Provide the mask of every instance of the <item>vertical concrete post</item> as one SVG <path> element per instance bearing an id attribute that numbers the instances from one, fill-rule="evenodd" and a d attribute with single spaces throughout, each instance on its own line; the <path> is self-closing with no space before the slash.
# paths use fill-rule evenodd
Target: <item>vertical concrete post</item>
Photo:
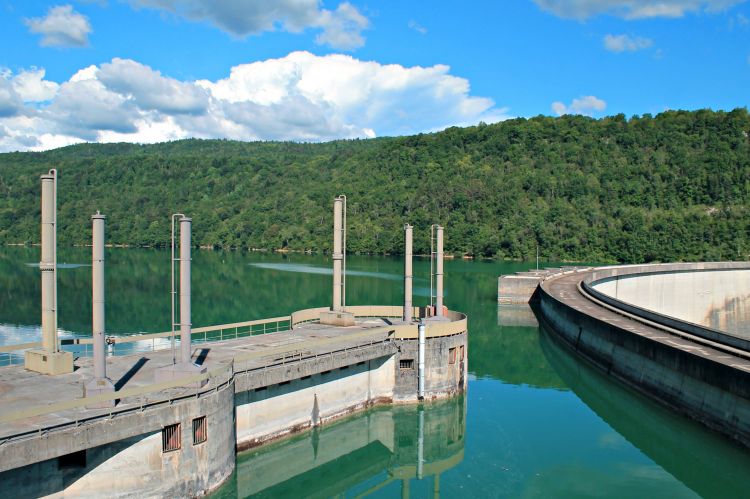
<path id="1" fill-rule="evenodd" d="M 436 281 L 436 316 L 441 317 L 444 315 L 443 310 L 443 264 L 444 257 L 443 250 L 443 227 L 439 225 L 436 228 L 437 249 L 436 250 L 436 273 L 435 277 Z"/>
<path id="2" fill-rule="evenodd" d="M 92 218 L 92 324 L 94 367 L 94 378 L 106 378 L 105 348 L 105 296 L 104 263 L 105 216 L 98 211 Z"/>
<path id="3" fill-rule="evenodd" d="M 425 324 L 421 321 L 418 326 L 418 397 L 420 400 L 424 398 L 425 394 L 425 338 L 426 334 L 425 329 Z"/>
<path id="4" fill-rule="evenodd" d="M 332 310 L 337 312 L 343 311 L 342 299 L 343 285 L 342 266 L 344 257 L 343 250 L 343 197 L 340 196 L 334 199 L 334 225 L 333 252 L 332 256 L 333 262 L 333 297 Z"/>
<path id="5" fill-rule="evenodd" d="M 73 358 L 71 352 L 61 351 L 58 344 L 57 325 L 57 313 L 58 309 L 57 294 L 56 220 L 57 182 L 57 170 L 51 169 L 49 173 L 41 176 L 41 189 L 42 193 L 41 206 L 41 257 L 39 266 L 41 277 L 41 313 L 42 349 L 26 350 L 24 365 L 26 369 L 44 374 L 61 374 L 73 372 Z"/>
<path id="6" fill-rule="evenodd" d="M 405 240 L 404 259 L 404 298 L 403 321 L 406 322 L 411 322 L 413 317 L 412 293 L 413 279 L 412 261 L 413 243 L 412 237 L 413 235 L 413 229 L 411 225 L 407 224 L 404 227 Z"/>
<path id="7" fill-rule="evenodd" d="M 41 259 L 40 263 L 42 296 L 42 349 L 53 354 L 59 351 L 57 336 L 57 302 L 56 255 L 56 170 L 50 170 L 49 174 L 41 176 L 42 191 L 41 210 Z"/>
<path id="8" fill-rule="evenodd" d="M 183 216 L 180 220 L 180 331 L 181 359 L 183 363 L 191 363 L 192 352 L 191 343 L 191 219 Z"/>
<path id="9" fill-rule="evenodd" d="M 92 325 L 94 368 L 94 377 L 84 385 L 84 396 L 88 398 L 107 393 L 114 393 L 114 387 L 112 383 L 106 376 L 105 337 L 105 290 L 104 267 L 105 216 L 98 211 L 92 217 Z M 100 408 L 113 407 L 115 403 L 114 399 L 87 404 L 87 408 Z"/>

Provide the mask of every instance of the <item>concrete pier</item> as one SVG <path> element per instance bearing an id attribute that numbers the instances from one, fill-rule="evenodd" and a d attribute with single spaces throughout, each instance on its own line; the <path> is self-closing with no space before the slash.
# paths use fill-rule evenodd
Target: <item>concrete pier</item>
<path id="1" fill-rule="evenodd" d="M 81 399 L 80 384 L 93 375 L 94 367 L 90 359 L 78 358 L 74 373 L 49 378 L 16 367 L 0 368 L 4 404 L 0 404 L 0 475 L 7 493 L 17 496 L 66 495 L 96 498 L 116 488 L 126 496 L 160 495 L 197 497 L 214 489 L 234 470 L 236 449 L 244 449 L 326 422 L 376 404 L 417 401 L 417 369 L 418 333 L 416 323 L 398 323 L 404 307 L 348 307 L 357 318 L 355 326 L 337 327 L 319 323 L 320 308 L 296 312 L 287 318 L 294 329 L 224 341 L 195 343 L 191 359 L 206 371 L 153 383 L 158 366 L 171 363 L 170 348 L 139 355 L 109 358 L 108 370 L 118 392 Z M 465 315 L 449 310 L 447 320 L 425 324 L 425 399 L 446 398 L 464 390 L 468 373 L 466 361 L 467 328 Z M 116 407 L 92 408 L 92 403 L 117 399 Z M 75 475 L 62 472 L 70 462 Z M 416 309 L 413 314 L 423 316 L 426 310 Z"/>

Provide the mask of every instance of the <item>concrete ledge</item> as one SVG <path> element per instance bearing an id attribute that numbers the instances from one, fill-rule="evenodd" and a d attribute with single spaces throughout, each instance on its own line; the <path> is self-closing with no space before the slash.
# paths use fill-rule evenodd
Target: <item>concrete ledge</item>
<path id="1" fill-rule="evenodd" d="M 320 313 L 320 324 L 342 327 L 353 326 L 355 325 L 355 318 L 352 313 L 340 311 L 325 311 Z"/>

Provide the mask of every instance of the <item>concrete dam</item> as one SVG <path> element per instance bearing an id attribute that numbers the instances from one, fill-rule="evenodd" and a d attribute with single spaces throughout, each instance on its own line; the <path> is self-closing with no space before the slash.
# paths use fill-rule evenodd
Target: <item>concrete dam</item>
<path id="1" fill-rule="evenodd" d="M 556 340 L 603 371 L 645 395 L 750 448 L 750 334 L 748 316 L 750 308 L 750 264 L 746 262 L 711 262 L 618 266 L 575 269 L 551 274 L 541 280 L 532 298 L 540 318 Z"/>
<path id="2" fill-rule="evenodd" d="M 42 341 L 0 347 L 16 365 L 0 368 L 0 470 L 4 490 L 10 497 L 201 496 L 217 489 L 235 470 L 237 452 L 305 429 L 314 428 L 374 405 L 416 403 L 448 398 L 465 391 L 468 381 L 467 316 L 443 305 L 443 226 L 432 225 L 430 305 L 416 306 L 412 303 L 412 225 L 404 226 L 404 304 L 396 306 L 346 305 L 346 197 L 334 199 L 333 277 L 332 306 L 299 310 L 285 316 L 193 329 L 191 321 L 191 219 L 179 213 L 172 216 L 172 331 L 125 336 L 107 335 L 104 317 L 104 214 L 92 215 L 92 338 L 78 338 L 73 343 L 92 347 L 93 356 L 75 355 L 58 336 L 57 318 L 56 171 L 42 177 L 41 323 Z M 442 457 L 428 466 L 423 456 L 432 443 L 416 439 L 418 458 L 409 457 L 399 469 L 405 478 L 415 461 L 419 473 L 439 473 L 462 459 L 463 429 L 459 429 L 460 443 L 437 453 Z M 352 442 L 351 453 L 361 446 L 384 445 L 398 461 L 402 455 L 394 445 L 391 427 L 385 417 L 382 434 L 369 436 L 367 442 Z M 261 490 L 283 481 L 278 472 L 241 485 L 246 490 Z M 448 410 L 463 426 L 465 405 Z M 129 347 L 151 345 L 151 351 L 128 355 Z M 118 349 L 127 355 L 112 355 Z"/>

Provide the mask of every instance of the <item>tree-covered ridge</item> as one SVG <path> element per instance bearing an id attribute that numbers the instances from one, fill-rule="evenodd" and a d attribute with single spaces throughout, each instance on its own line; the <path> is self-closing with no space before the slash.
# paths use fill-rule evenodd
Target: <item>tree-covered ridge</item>
<path id="1" fill-rule="evenodd" d="M 342 192 L 348 196 L 348 251 L 379 253 L 402 251 L 402 227 L 407 221 L 415 226 L 415 252 L 428 252 L 430 224 L 446 225 L 446 251 L 462 254 L 532 259 L 538 243 L 543 257 L 572 260 L 637 262 L 659 260 L 746 259 L 750 249 L 750 116 L 745 108 L 729 112 L 677 111 L 628 119 L 621 115 L 596 120 L 580 116 L 538 117 L 406 137 L 307 144 L 283 142 L 248 143 L 216 140 L 188 140 L 152 145 L 112 144 L 83 144 L 41 153 L 0 154 L 0 244 L 39 241 L 39 175 L 54 167 L 59 170 L 59 243 L 84 244 L 90 240 L 90 215 L 98 209 L 108 216 L 108 240 L 115 244 L 164 245 L 169 241 L 169 214 L 181 211 L 194 218 L 194 244 L 203 246 L 327 251 L 331 246 L 331 199 Z"/>

